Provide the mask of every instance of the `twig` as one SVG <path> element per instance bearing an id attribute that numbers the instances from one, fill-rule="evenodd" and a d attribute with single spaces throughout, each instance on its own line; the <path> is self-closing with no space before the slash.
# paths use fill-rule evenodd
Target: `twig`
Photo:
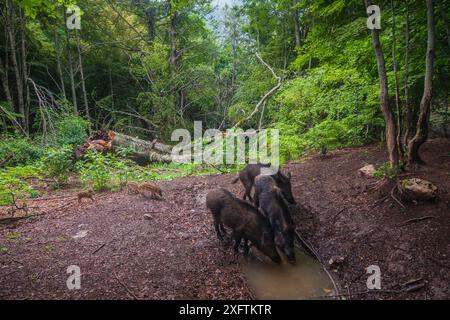
<path id="1" fill-rule="evenodd" d="M 8 161 L 12 159 L 13 155 L 10 154 L 8 155 L 1 161 L 0 162 L 0 168 L 2 168 Z"/>
<path id="2" fill-rule="evenodd" d="M 113 274 L 115 278 L 122 286 L 135 300 L 139 300 L 139 299 L 125 284 L 120 280 L 115 272 L 113 272 Z"/>
<path id="3" fill-rule="evenodd" d="M 107 243 L 106 242 L 104 243 L 94 251 L 93 250 L 92 254 L 96 254 L 98 252 L 104 247 L 105 247 Z"/>
<path id="4" fill-rule="evenodd" d="M 277 81 L 277 85 L 275 86 L 265 94 L 257 104 L 254 109 L 252 113 L 248 116 L 242 119 L 234 125 L 232 129 L 236 129 L 249 120 L 258 112 L 260 108 L 272 94 L 274 94 L 281 86 L 283 81 L 281 77 L 276 74 L 272 67 L 269 66 L 261 57 L 258 52 L 256 52 L 256 56 L 261 63 L 271 72 L 273 76 Z"/>
<path id="5" fill-rule="evenodd" d="M 421 222 L 426 220 L 433 219 L 436 217 L 434 216 L 425 216 L 427 217 L 423 217 L 411 219 L 403 222 L 399 227 L 402 227 L 407 225 L 413 223 Z"/>
<path id="6" fill-rule="evenodd" d="M 227 174 L 229 173 L 221 169 L 213 164 L 207 164 L 212 167 L 216 170 L 222 173 L 223 174 Z"/>
<path id="7" fill-rule="evenodd" d="M 391 191 L 390 196 L 391 194 L 392 199 L 396 201 L 405 211 L 406 209 L 406 208 L 401 201 L 396 198 L 394 194 L 395 190 L 397 187 L 396 185 Z"/>
<path id="8" fill-rule="evenodd" d="M 336 222 L 338 217 L 347 209 L 345 208 L 342 209 L 333 217 L 332 222 L 333 220 L 332 225 L 334 226 Z"/>
<path id="9" fill-rule="evenodd" d="M 0 224 L 4 223 L 15 222 L 13 221 L 18 221 L 30 218 L 35 217 L 46 215 L 46 213 L 40 213 L 42 214 L 37 214 L 24 216 L 18 217 L 11 217 L 0 219 Z"/>
<path id="10" fill-rule="evenodd" d="M 314 258 L 320 263 L 322 268 L 329 278 L 334 288 L 336 295 L 339 295 L 339 290 L 334 279 L 330 273 L 325 266 L 325 265 L 317 252 L 312 245 L 303 238 L 297 230 L 296 229 L 295 233 L 298 239 L 302 245 L 309 253 L 313 255 L 313 259 Z"/>

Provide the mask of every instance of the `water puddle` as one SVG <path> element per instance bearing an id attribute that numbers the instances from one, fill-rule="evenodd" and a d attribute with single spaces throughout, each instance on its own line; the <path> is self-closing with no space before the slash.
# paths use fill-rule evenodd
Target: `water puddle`
<path id="1" fill-rule="evenodd" d="M 296 249 L 297 264 L 293 265 L 289 264 L 284 258 L 282 265 L 277 265 L 262 257 L 260 253 L 253 251 L 256 256 L 251 255 L 242 259 L 242 267 L 246 277 L 249 287 L 255 295 L 257 299 L 280 300 L 317 299 L 321 298 L 326 299 L 326 296 L 331 296 L 334 294 L 333 287 L 328 277 L 318 262 L 302 251 Z"/>

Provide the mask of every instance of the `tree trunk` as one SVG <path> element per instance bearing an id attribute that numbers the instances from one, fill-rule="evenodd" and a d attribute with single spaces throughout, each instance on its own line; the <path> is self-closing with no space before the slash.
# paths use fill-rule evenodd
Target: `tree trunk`
<path id="1" fill-rule="evenodd" d="M 22 117 L 19 122 L 24 129 L 28 132 L 25 121 L 25 105 L 24 100 L 23 79 L 20 72 L 19 65 L 16 53 L 16 45 L 14 28 L 15 22 L 14 23 L 13 8 L 9 5 L 9 1 L 7 1 L 7 11 L 6 16 L 7 22 L 5 27 L 6 27 L 8 34 L 9 41 L 11 54 L 10 54 L 13 70 L 14 75 L 16 83 L 17 97 L 17 111 Z"/>
<path id="2" fill-rule="evenodd" d="M 409 142 L 412 137 L 413 133 L 415 129 L 414 122 L 414 115 L 412 106 L 410 105 L 409 96 L 409 61 L 410 39 L 410 17 L 409 4 L 409 0 L 406 0 L 406 22 L 405 39 L 406 44 L 405 53 L 405 74 L 404 72 L 405 80 L 405 87 L 404 91 L 405 101 L 405 105 L 407 113 L 404 138 L 403 143 L 404 147 L 408 146 Z"/>
<path id="3" fill-rule="evenodd" d="M 301 46 L 301 30 L 300 26 L 299 15 L 297 10 L 296 9 L 293 18 L 294 16 L 295 37 L 296 44 L 296 48 L 300 48 Z"/>
<path id="4" fill-rule="evenodd" d="M 379 37 L 379 30 L 375 29 L 371 30 L 372 38 L 372 42 L 375 53 L 380 81 L 380 103 L 384 118 L 386 127 L 386 140 L 390 163 L 394 167 L 398 167 L 399 157 L 397 142 L 396 127 L 394 114 L 389 104 L 388 87 L 388 83 L 384 58 Z M 371 4 L 371 0 L 365 0 L 366 6 L 368 8 Z"/>
<path id="5" fill-rule="evenodd" d="M 397 144 L 400 154 L 403 154 L 404 152 L 401 139 L 402 135 L 402 112 L 400 104 L 400 94 L 399 90 L 398 71 L 398 67 L 396 57 L 396 32 L 395 13 L 395 9 L 394 5 L 393 0 L 391 0 L 392 20 L 392 56 L 393 64 L 395 91 L 395 98 L 397 118 Z"/>
<path id="6" fill-rule="evenodd" d="M 439 8 L 441 12 L 444 23 L 445 28 L 446 30 L 447 40 L 449 48 L 450 50 L 450 29 L 447 14 L 447 10 L 446 12 L 443 5 L 442 4 L 442 0 L 439 4 Z"/>
<path id="7" fill-rule="evenodd" d="M 146 14 L 147 24 L 148 34 L 148 38 L 149 42 L 153 42 L 155 39 L 155 18 L 156 14 L 154 6 L 150 8 L 148 8 L 145 13 Z"/>
<path id="8" fill-rule="evenodd" d="M 57 71 L 60 83 L 60 89 L 64 99 L 66 99 L 66 94 L 65 87 L 64 78 L 62 70 L 61 59 L 61 50 L 60 50 L 58 34 L 57 33 L 55 29 L 55 39 L 56 53 L 56 57 Z"/>
<path id="9" fill-rule="evenodd" d="M 29 92 L 28 81 L 27 81 L 29 74 L 27 61 L 26 40 L 26 18 L 24 13 L 22 9 L 19 9 L 20 18 L 21 24 L 21 63 L 22 81 L 24 89 L 23 97 L 24 101 L 24 127 L 28 133 L 29 130 L 29 98 Z"/>
<path id="10" fill-rule="evenodd" d="M 428 129 L 430 114 L 433 89 L 433 69 L 435 45 L 434 22 L 434 0 L 426 0 L 427 8 L 427 23 L 428 37 L 427 44 L 426 65 L 426 69 L 424 85 L 424 91 L 420 105 L 420 112 L 415 135 L 409 143 L 408 148 L 408 163 L 411 165 L 420 164 L 424 163 L 419 154 L 419 150 L 422 144 L 426 142 L 428 138 Z"/>
<path id="11" fill-rule="evenodd" d="M 80 72 L 81 83 L 83 98 L 84 105 L 85 109 L 85 113 L 86 117 L 89 122 L 91 121 L 90 117 L 88 101 L 85 83 L 84 71 L 83 67 L 79 37 L 78 32 L 79 31 L 75 30 L 75 36 L 77 49 L 78 57 Z"/>
<path id="12" fill-rule="evenodd" d="M 68 59 L 69 69 L 69 74 L 70 82 L 72 97 L 72 103 L 74 108 L 74 112 L 77 116 L 78 114 L 78 108 L 77 101 L 75 84 L 73 67 L 71 50 L 70 45 L 70 32 L 67 27 L 66 25 L 65 27 L 66 41 L 66 47 Z M 64 12 L 64 24 L 67 19 L 66 11 L 63 8 Z"/>
<path id="13" fill-rule="evenodd" d="M 3 90 L 5 94 L 6 100 L 13 110 L 14 110 L 14 105 L 13 101 L 9 87 L 8 76 L 7 69 L 7 65 L 5 66 L 4 67 L 3 62 L 0 55 L 0 79 L 2 83 Z"/>
<path id="14" fill-rule="evenodd" d="M 177 46 L 177 40 L 178 36 L 177 29 L 177 22 L 178 14 L 176 10 L 172 8 L 171 4 L 172 0 L 168 0 L 169 4 L 170 12 L 170 54 L 169 61 L 171 77 L 172 87 L 172 93 L 174 101 L 175 106 L 177 109 L 180 108 L 181 113 L 182 111 L 180 104 L 180 95 L 177 84 L 177 76 L 179 69 L 178 62 L 179 58 L 179 54 Z"/>

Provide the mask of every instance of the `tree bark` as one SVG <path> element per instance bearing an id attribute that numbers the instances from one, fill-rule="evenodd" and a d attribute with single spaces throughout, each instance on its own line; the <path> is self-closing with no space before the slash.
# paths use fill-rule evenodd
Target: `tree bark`
<path id="1" fill-rule="evenodd" d="M 426 61 L 426 68 L 424 86 L 424 91 L 420 105 L 420 109 L 419 118 L 417 124 L 416 133 L 409 143 L 408 148 L 408 161 L 409 165 L 424 164 L 424 163 L 419 154 L 420 147 L 428 140 L 428 130 L 433 89 L 433 69 L 435 45 L 434 20 L 434 0 L 426 0 L 427 8 L 427 27 L 428 35 Z"/>
<path id="2" fill-rule="evenodd" d="M 148 37 L 149 42 L 153 42 L 155 39 L 155 34 L 156 36 L 155 29 L 155 18 L 156 14 L 155 9 L 154 7 L 149 7 L 145 12 L 146 17 L 147 21 Z"/>
<path id="3" fill-rule="evenodd" d="M 85 109 L 85 113 L 86 117 L 89 122 L 91 121 L 88 102 L 87 93 L 86 89 L 84 72 L 82 60 L 81 51 L 78 32 L 79 31 L 75 30 L 76 47 L 77 47 L 78 58 L 80 71 L 81 85 L 82 89 L 83 99 Z"/>
<path id="4" fill-rule="evenodd" d="M 15 24 L 13 14 L 13 8 L 9 5 L 9 1 L 7 1 L 7 11 L 6 16 L 7 20 L 6 27 L 8 34 L 9 41 L 11 54 L 10 55 L 16 84 L 17 96 L 17 111 L 22 117 L 19 122 L 24 129 L 28 132 L 28 131 L 25 125 L 25 105 L 24 101 L 23 78 L 20 71 L 19 65 L 16 53 L 16 45 L 14 27 Z"/>
<path id="5" fill-rule="evenodd" d="M 27 61 L 26 40 L 26 18 L 24 13 L 22 9 L 19 9 L 19 11 L 21 26 L 20 31 L 21 29 L 21 73 L 23 86 L 24 90 L 23 94 L 24 104 L 24 127 L 28 133 L 29 130 L 29 92 L 28 81 L 27 81 L 29 74 Z"/>
<path id="6" fill-rule="evenodd" d="M 399 85 L 397 68 L 396 51 L 396 32 L 395 13 L 395 9 L 393 0 L 391 0 L 392 20 L 392 54 L 393 66 L 394 76 L 395 94 L 395 98 L 397 118 L 397 144 L 400 154 L 404 154 L 404 150 L 402 146 L 402 139 L 401 141 L 402 133 L 402 112 L 400 102 L 400 98 Z"/>
<path id="7" fill-rule="evenodd" d="M 439 8 L 441 12 L 444 23 L 445 28 L 446 30 L 447 40 L 449 48 L 450 50 L 450 29 L 447 14 L 447 12 L 442 4 L 442 0 L 439 4 Z"/>
<path id="8" fill-rule="evenodd" d="M 410 104 L 409 97 L 409 61 L 410 39 L 410 17 L 409 4 L 409 0 L 406 0 L 406 21 L 405 40 L 406 44 L 405 53 L 405 72 L 404 70 L 405 84 L 404 92 L 405 100 L 405 105 L 407 112 L 404 138 L 403 143 L 404 146 L 408 146 L 409 142 L 412 137 L 414 130 L 415 130 L 413 109 Z"/>
<path id="9" fill-rule="evenodd" d="M 62 70 L 61 59 L 61 51 L 60 49 L 58 35 L 56 31 L 55 32 L 55 39 L 56 53 L 56 57 L 57 71 L 60 83 L 60 89 L 63 96 L 63 98 L 67 99 L 66 98 L 66 92 L 65 87 L 64 78 Z"/>
<path id="10" fill-rule="evenodd" d="M 2 84 L 3 90 L 5 94 L 6 99 L 8 103 L 14 111 L 14 105 L 13 101 L 9 87 L 8 76 L 7 70 L 7 66 L 4 66 L 3 63 L 1 56 L 0 57 L 0 77 Z"/>
<path id="11" fill-rule="evenodd" d="M 74 108 L 74 112 L 77 116 L 78 114 L 78 108 L 77 101 L 75 84 L 73 67 L 71 50 L 70 45 L 70 32 L 65 25 L 66 43 L 67 41 L 66 46 L 68 61 L 69 67 L 69 74 L 70 82 L 72 97 L 72 103 Z M 67 19 L 67 15 L 65 10 L 63 8 L 64 12 L 64 24 Z"/>
<path id="12" fill-rule="evenodd" d="M 301 29 L 300 24 L 298 11 L 296 9 L 293 16 L 294 18 L 295 35 L 296 47 L 296 48 L 300 48 L 301 46 Z"/>
<path id="13" fill-rule="evenodd" d="M 170 11 L 170 28 L 169 32 L 170 38 L 170 54 L 169 61 L 171 78 L 172 86 L 172 93 L 174 101 L 175 107 L 180 110 L 182 115 L 182 109 L 180 103 L 180 94 L 179 89 L 177 85 L 177 76 L 179 69 L 179 52 L 177 46 L 177 37 L 178 39 L 177 27 L 178 13 L 172 6 L 172 0 L 168 0 Z"/>
<path id="14" fill-rule="evenodd" d="M 390 162 L 393 167 L 397 167 L 399 162 L 399 156 L 397 142 L 396 127 L 394 114 L 389 104 L 388 87 L 388 83 L 385 64 L 384 56 L 383 54 L 379 36 L 379 30 L 375 29 L 371 30 L 372 38 L 372 42 L 375 53 L 380 81 L 380 103 L 386 126 L 386 143 Z M 371 6 L 371 0 L 365 0 L 366 7 Z"/>

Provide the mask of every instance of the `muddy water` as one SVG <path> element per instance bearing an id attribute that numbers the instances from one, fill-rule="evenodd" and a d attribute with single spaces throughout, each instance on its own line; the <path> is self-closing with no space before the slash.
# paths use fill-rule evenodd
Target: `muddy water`
<path id="1" fill-rule="evenodd" d="M 296 255 L 297 261 L 296 265 L 290 265 L 285 259 L 281 265 L 276 265 L 260 255 L 259 253 L 253 252 L 256 255 L 251 255 L 242 259 L 242 267 L 246 277 L 249 287 L 258 299 L 268 299 L 272 300 L 283 299 L 289 300 L 306 299 L 315 299 L 333 294 L 333 287 L 329 279 L 318 262 L 300 250 L 296 249 Z"/>

